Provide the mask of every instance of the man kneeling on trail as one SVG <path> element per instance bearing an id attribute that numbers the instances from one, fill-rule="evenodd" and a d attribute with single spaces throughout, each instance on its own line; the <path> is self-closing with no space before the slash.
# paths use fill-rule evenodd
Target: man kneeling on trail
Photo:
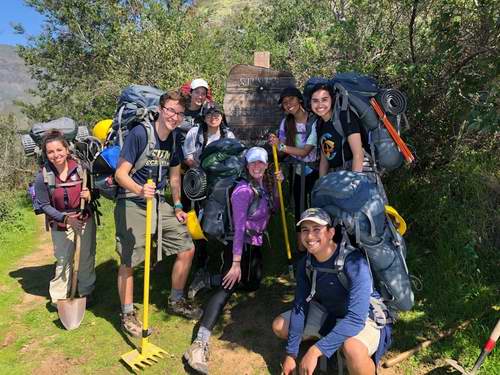
<path id="1" fill-rule="evenodd" d="M 301 341 L 308 339 L 319 340 L 308 349 L 299 364 L 299 374 L 312 375 L 320 356 L 330 357 L 341 347 L 350 375 L 375 374 L 376 364 L 382 355 L 387 350 L 390 337 L 391 324 L 384 324 L 385 317 L 381 318 L 378 313 L 376 320 L 373 308 L 379 300 L 379 293 L 373 290 L 373 281 L 368 264 L 361 251 L 354 251 L 346 257 L 342 275 L 332 272 L 340 247 L 330 216 L 323 209 L 311 208 L 303 212 L 299 222 L 301 239 L 309 254 L 298 262 L 296 275 L 297 283 L 293 308 L 277 317 L 273 323 L 273 330 L 278 337 L 287 339 L 286 356 L 282 365 L 284 375 L 291 375 L 297 367 L 296 361 Z M 348 283 L 341 279 L 344 275 Z"/>
<path id="2" fill-rule="evenodd" d="M 133 166 L 148 145 L 147 131 L 145 126 L 135 126 L 125 139 L 115 176 L 117 182 L 121 187 L 115 209 L 116 238 L 117 250 L 122 258 L 118 276 L 118 288 L 122 309 L 121 319 L 122 329 L 131 336 L 142 337 L 142 323 L 137 319 L 133 304 L 133 268 L 144 261 L 145 233 L 145 220 L 146 216 L 145 199 L 153 197 L 156 209 L 153 215 L 152 231 L 160 230 L 162 248 L 167 255 L 177 255 L 171 274 L 171 291 L 168 303 L 168 309 L 172 313 L 192 319 L 198 319 L 203 311 L 193 307 L 184 299 L 184 289 L 188 276 L 194 253 L 193 243 L 184 223 L 187 215 L 183 210 L 180 201 L 180 156 L 181 144 L 177 140 L 177 133 L 173 131 L 180 123 L 184 116 L 185 100 L 178 92 L 167 92 L 160 97 L 158 115 L 153 127 L 156 144 L 145 166 L 134 172 Z M 164 191 L 168 173 L 174 208 L 165 201 Z M 147 179 L 151 173 L 155 183 L 151 185 L 146 183 Z"/>

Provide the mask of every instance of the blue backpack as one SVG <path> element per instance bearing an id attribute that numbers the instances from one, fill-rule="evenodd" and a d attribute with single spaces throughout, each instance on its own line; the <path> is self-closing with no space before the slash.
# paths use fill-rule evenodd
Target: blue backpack
<path id="1" fill-rule="evenodd" d="M 119 97 L 117 110 L 113 120 L 112 129 L 106 140 L 106 145 L 102 151 L 97 155 L 93 163 L 92 172 L 94 176 L 93 186 L 95 190 L 99 190 L 100 195 L 112 200 L 116 199 L 117 195 L 118 186 L 114 180 L 114 173 L 116 169 L 121 149 L 125 139 L 131 129 L 136 126 L 142 126 L 146 129 L 147 139 L 147 145 L 134 165 L 130 173 L 132 175 L 138 170 L 144 167 L 156 144 L 153 126 L 158 114 L 159 98 L 164 92 L 156 88 L 148 86 L 134 85 L 130 85 L 124 89 Z M 175 136 L 174 134 L 174 150 L 175 148 Z"/>
<path id="2" fill-rule="evenodd" d="M 346 257 L 353 251 L 361 250 L 367 259 L 371 269 L 376 290 L 380 293 L 385 304 L 392 310 L 406 311 L 411 309 L 414 303 L 414 297 L 411 287 L 410 277 L 406 263 L 406 245 L 404 239 L 397 231 L 390 218 L 386 215 L 385 210 L 384 200 L 375 183 L 364 173 L 345 171 L 336 171 L 319 178 L 312 191 L 311 197 L 312 207 L 322 208 L 330 214 L 335 225 L 342 227 L 343 237 L 336 262 L 334 272 L 339 274 L 339 279 L 346 288 L 346 279 L 343 275 L 343 267 Z"/>
<path id="3" fill-rule="evenodd" d="M 337 94 L 333 112 L 333 124 L 336 130 L 346 141 L 340 118 L 340 112 L 346 112 L 348 121 L 350 121 L 350 109 L 358 117 L 366 133 L 371 150 L 371 155 L 367 155 L 371 159 L 375 172 L 379 169 L 391 171 L 400 167 L 403 162 L 403 157 L 399 149 L 380 120 L 370 103 L 370 99 L 374 98 L 380 103 L 386 115 L 399 131 L 402 119 L 407 123 L 406 113 L 407 100 L 404 94 L 397 90 L 391 89 L 382 89 L 374 78 L 354 72 L 338 73 L 331 79 L 316 77 L 312 78 L 306 82 L 304 90 L 304 100 L 309 105 L 314 85 L 321 83 L 330 85 Z"/>

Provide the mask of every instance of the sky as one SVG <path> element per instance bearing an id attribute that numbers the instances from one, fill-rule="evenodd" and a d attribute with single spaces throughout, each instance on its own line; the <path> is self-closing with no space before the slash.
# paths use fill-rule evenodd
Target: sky
<path id="1" fill-rule="evenodd" d="M 32 8 L 26 5 L 23 0 L 1 0 L 0 21 L 0 44 L 5 44 L 12 45 L 21 44 L 23 45 L 27 43 L 26 35 L 37 35 L 41 32 L 43 20 L 43 17 Z M 11 26 L 11 22 L 20 23 L 24 26 L 26 32 L 25 35 L 15 35 Z"/>

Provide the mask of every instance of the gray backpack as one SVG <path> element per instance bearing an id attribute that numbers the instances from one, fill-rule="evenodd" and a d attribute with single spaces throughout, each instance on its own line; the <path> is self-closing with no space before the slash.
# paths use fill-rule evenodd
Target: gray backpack
<path id="1" fill-rule="evenodd" d="M 134 85 L 130 85 L 123 90 L 119 98 L 117 109 L 113 121 L 112 130 L 108 135 L 105 146 L 101 152 L 97 155 L 93 163 L 92 174 L 94 175 L 93 182 L 93 187 L 100 192 L 100 195 L 106 198 L 114 200 L 117 196 L 118 187 L 114 179 L 114 175 L 117 165 L 121 148 L 128 133 L 134 126 L 144 126 L 147 136 L 147 145 L 134 165 L 130 173 L 131 176 L 138 170 L 145 166 L 148 159 L 151 155 L 156 143 L 153 126 L 158 114 L 159 98 L 164 92 L 156 88 L 148 86 Z M 174 151 L 176 135 L 174 132 Z"/>

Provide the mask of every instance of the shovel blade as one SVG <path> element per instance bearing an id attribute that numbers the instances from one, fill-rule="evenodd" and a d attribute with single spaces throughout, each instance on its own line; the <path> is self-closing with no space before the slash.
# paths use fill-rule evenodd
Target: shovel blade
<path id="1" fill-rule="evenodd" d="M 79 327 L 83 319 L 86 307 L 86 298 L 75 298 L 71 299 L 58 300 L 57 303 L 58 314 L 61 322 L 67 330 L 71 330 L 75 329 Z"/>

